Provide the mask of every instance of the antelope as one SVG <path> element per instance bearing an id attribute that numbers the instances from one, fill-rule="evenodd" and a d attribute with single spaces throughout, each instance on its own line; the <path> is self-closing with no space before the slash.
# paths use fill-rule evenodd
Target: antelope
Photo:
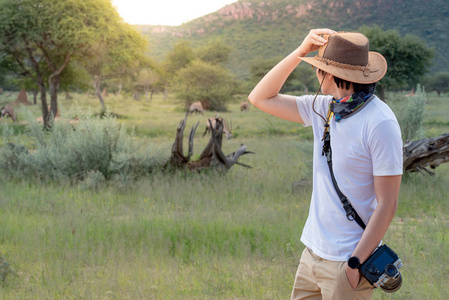
<path id="1" fill-rule="evenodd" d="M 224 121 L 223 118 L 219 118 L 219 114 L 218 113 L 215 117 L 207 119 L 206 127 L 204 132 L 203 135 L 204 137 L 206 134 L 206 133 L 211 131 L 211 125 L 214 129 L 215 128 L 216 122 L 217 119 L 221 121 L 223 124 L 223 132 L 228 141 L 229 140 L 232 138 L 232 120 L 230 123 L 230 128 L 228 128 L 227 124 L 228 123 Z"/>
<path id="2" fill-rule="evenodd" d="M 14 114 L 14 109 L 11 107 L 5 107 L 5 106 L 0 109 L 0 119 L 3 119 L 5 117 L 10 117 L 14 123 L 16 120 L 16 118 Z"/>
<path id="3" fill-rule="evenodd" d="M 199 102 L 195 102 L 190 105 L 189 110 L 189 114 L 192 114 L 193 112 L 198 113 L 198 112 L 202 114 L 203 114 L 203 107 L 201 103 L 201 102 L 197 101 Z"/>
<path id="4" fill-rule="evenodd" d="M 250 107 L 249 103 L 248 102 L 248 101 L 244 102 L 241 102 L 240 106 L 240 110 L 243 111 L 249 111 Z"/>

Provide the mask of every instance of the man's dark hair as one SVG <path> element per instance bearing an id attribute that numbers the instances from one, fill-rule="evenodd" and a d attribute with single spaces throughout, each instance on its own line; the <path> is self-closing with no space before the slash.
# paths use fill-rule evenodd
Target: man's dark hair
<path id="1" fill-rule="evenodd" d="M 349 90 L 352 84 L 354 92 L 355 93 L 363 92 L 365 93 L 369 93 L 370 89 L 375 87 L 376 83 L 365 84 L 361 84 L 352 82 L 345 80 L 339 78 L 334 75 L 334 80 L 337 86 L 337 87 Z M 318 69 L 318 73 L 319 72 L 321 76 L 325 76 L 326 74 L 327 73 L 320 69 Z"/>

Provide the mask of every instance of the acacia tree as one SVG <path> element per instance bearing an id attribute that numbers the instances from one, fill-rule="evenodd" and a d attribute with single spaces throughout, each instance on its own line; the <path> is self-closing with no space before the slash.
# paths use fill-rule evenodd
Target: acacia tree
<path id="1" fill-rule="evenodd" d="M 86 91 L 90 86 L 90 77 L 86 70 L 80 63 L 76 61 L 72 61 L 64 70 L 61 74 L 61 78 L 59 90 L 66 93 L 65 99 L 71 99 L 69 92 L 75 90 L 82 91 Z"/>
<path id="2" fill-rule="evenodd" d="M 134 29 L 129 25 L 123 22 L 117 15 L 111 23 L 108 30 L 108 34 L 94 44 L 91 53 L 91 59 L 85 61 L 85 66 L 92 79 L 95 92 L 100 101 L 103 112 L 105 109 L 105 104 L 102 95 L 101 85 L 104 80 L 108 80 L 121 78 L 137 74 L 139 68 L 143 66 L 150 66 L 151 64 L 145 56 L 146 42 L 144 38 Z"/>
<path id="3" fill-rule="evenodd" d="M 438 72 L 438 73 L 430 75 L 425 79 L 424 84 L 426 88 L 427 91 L 436 91 L 439 97 L 441 93 L 444 93 L 449 92 L 449 73 L 447 72 Z"/>
<path id="4" fill-rule="evenodd" d="M 181 40 L 174 45 L 172 51 L 169 52 L 165 60 L 165 69 L 169 76 L 175 76 L 176 72 L 181 69 L 184 68 L 192 61 L 197 57 L 187 41 Z"/>
<path id="5" fill-rule="evenodd" d="M 45 80 L 45 68 L 43 64 L 43 55 L 37 55 L 38 49 L 34 42 L 35 34 L 30 28 L 37 28 L 36 19 L 32 18 L 34 14 L 41 14 L 43 10 L 42 6 L 32 4 L 31 1 L 5 1 L 0 3 L 0 11 L 3 11 L 0 15 L 0 56 L 1 64 L 4 65 L 8 72 L 16 74 L 17 77 L 26 76 L 32 79 L 37 84 L 41 97 L 42 109 L 44 117 L 48 115 Z M 44 118 L 44 122 L 48 119 Z"/>
<path id="6" fill-rule="evenodd" d="M 309 89 L 317 87 L 317 82 L 316 75 L 312 68 L 307 64 L 300 64 L 289 76 L 286 80 L 281 90 L 281 92 L 285 93 L 293 90 L 297 90 L 299 87 L 303 88 L 305 93 L 309 93 Z M 251 77 L 250 82 L 247 86 L 252 89 L 282 58 L 282 57 L 273 58 L 264 60 L 260 59 L 256 59 L 251 62 L 250 69 Z"/>
<path id="7" fill-rule="evenodd" d="M 142 68 L 139 72 L 137 76 L 137 87 L 142 88 L 144 92 L 146 101 L 151 101 L 153 93 L 160 78 L 156 71 L 153 70 L 148 68 Z"/>
<path id="8" fill-rule="evenodd" d="M 18 67 L 25 73 L 32 77 L 40 89 L 42 111 L 45 129 L 49 127 L 50 115 L 47 106 L 45 82 L 48 81 L 51 103 L 51 114 L 56 115 L 58 109 L 57 104 L 57 95 L 62 73 L 71 60 L 89 57 L 94 44 L 106 37 L 111 20 L 116 19 L 118 14 L 109 0 L 5 0 L 0 3 L 0 38 L 1 52 L 4 57 L 12 56 Z"/>
<path id="9" fill-rule="evenodd" d="M 203 47 L 199 48 L 196 52 L 197 57 L 203 61 L 215 65 L 226 63 L 229 59 L 230 53 L 232 52 L 232 48 L 228 46 L 225 42 L 219 39 L 212 39 L 214 40 L 209 40 L 207 44 Z"/>
<path id="10" fill-rule="evenodd" d="M 212 110 L 222 111 L 226 109 L 226 102 L 231 99 L 237 88 L 237 84 L 231 73 L 226 69 L 222 67 L 198 60 L 194 60 L 186 67 L 178 71 L 175 80 L 176 84 L 173 86 L 179 97 L 185 101 L 186 106 L 194 102 L 199 101 L 204 105 L 206 102 Z"/>
<path id="11" fill-rule="evenodd" d="M 173 45 L 173 50 L 169 51 L 160 68 L 159 73 L 161 77 L 162 84 L 164 87 L 164 100 L 168 99 L 167 98 L 167 88 L 171 81 L 172 83 L 177 73 L 180 69 L 182 69 L 189 65 L 190 62 L 196 58 L 196 56 L 193 50 L 190 46 L 189 42 L 182 40 Z"/>
<path id="12" fill-rule="evenodd" d="M 3 80 L 3 84 L 9 83 L 16 87 L 24 88 L 26 90 L 31 90 L 33 93 L 33 103 L 36 104 L 37 102 L 37 95 L 39 87 L 36 83 L 38 80 L 32 70 L 24 70 L 19 63 L 15 60 L 13 56 L 0 52 L 4 56 L 0 58 L 0 73 L 5 79 Z M 1 51 L 1 45 L 0 50 Z"/>
<path id="13" fill-rule="evenodd" d="M 174 90 L 187 108 L 192 102 L 200 101 L 206 108 L 220 111 L 226 109 L 226 102 L 231 99 L 237 90 L 237 83 L 234 77 L 229 70 L 222 66 L 228 59 L 232 49 L 224 44 L 221 40 L 211 40 L 208 44 L 194 51 L 187 42 L 182 41 L 174 45 L 174 49 L 167 56 L 165 67 L 166 72 L 171 75 L 167 76 L 171 81 L 171 85 Z"/>

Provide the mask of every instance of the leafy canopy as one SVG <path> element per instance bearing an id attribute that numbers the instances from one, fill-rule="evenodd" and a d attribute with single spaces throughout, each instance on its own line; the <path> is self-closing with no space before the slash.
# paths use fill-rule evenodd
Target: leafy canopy
<path id="1" fill-rule="evenodd" d="M 197 56 L 203 61 L 208 62 L 215 65 L 224 63 L 228 62 L 231 51 L 232 53 L 232 48 L 219 39 L 213 39 L 208 41 L 207 45 L 197 50 Z"/>
<path id="2" fill-rule="evenodd" d="M 220 111 L 226 109 L 225 103 L 231 99 L 236 87 L 236 84 L 234 78 L 228 70 L 222 67 L 210 64 L 210 63 L 199 60 L 194 60 L 186 67 L 178 71 L 175 81 L 174 88 L 179 98 L 183 99 L 187 104 L 199 101 L 209 103 L 210 109 Z"/>
<path id="3" fill-rule="evenodd" d="M 167 54 L 165 61 L 165 73 L 170 80 L 172 88 L 176 93 L 179 99 L 187 106 L 194 102 L 200 101 L 206 109 L 218 110 L 219 111 L 226 110 L 226 102 L 232 99 L 233 95 L 237 92 L 237 84 L 234 77 L 229 70 L 223 66 L 228 60 L 232 49 L 219 39 L 212 40 L 205 46 L 195 50 L 185 41 L 181 41 L 175 44 L 173 50 Z"/>
<path id="4" fill-rule="evenodd" d="M 75 59 L 83 61 L 92 57 L 98 44 L 106 41 L 117 33 L 117 23 L 123 22 L 109 0 L 3 0 L 0 4 L 0 60 L 13 58 L 15 63 L 14 70 L 32 77 L 40 88 L 45 128 L 48 124 L 48 114 L 45 93 L 46 87 L 44 82 L 48 82 L 51 96 L 51 108 L 54 114 L 57 109 L 57 91 L 59 87 L 62 73 L 69 63 Z"/>
<path id="5" fill-rule="evenodd" d="M 359 31 L 366 35 L 369 39 L 370 43 L 370 50 L 381 53 L 386 59 L 388 66 L 387 73 L 380 83 L 383 89 L 397 89 L 410 88 L 416 86 L 420 81 L 430 65 L 434 54 L 433 50 L 427 46 L 425 42 L 416 36 L 412 35 L 401 36 L 397 30 L 383 30 L 378 26 L 373 27 L 362 27 Z"/>

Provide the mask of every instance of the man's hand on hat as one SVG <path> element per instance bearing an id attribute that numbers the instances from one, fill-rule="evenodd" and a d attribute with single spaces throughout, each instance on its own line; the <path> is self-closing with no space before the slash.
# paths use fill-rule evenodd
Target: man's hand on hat
<path id="1" fill-rule="evenodd" d="M 326 28 L 322 29 L 312 29 L 303 41 L 299 47 L 299 56 L 305 56 L 309 53 L 318 50 L 320 46 L 323 46 L 326 42 L 327 44 L 327 40 L 322 37 L 322 35 L 326 34 L 330 35 L 336 33 L 336 31 Z"/>

